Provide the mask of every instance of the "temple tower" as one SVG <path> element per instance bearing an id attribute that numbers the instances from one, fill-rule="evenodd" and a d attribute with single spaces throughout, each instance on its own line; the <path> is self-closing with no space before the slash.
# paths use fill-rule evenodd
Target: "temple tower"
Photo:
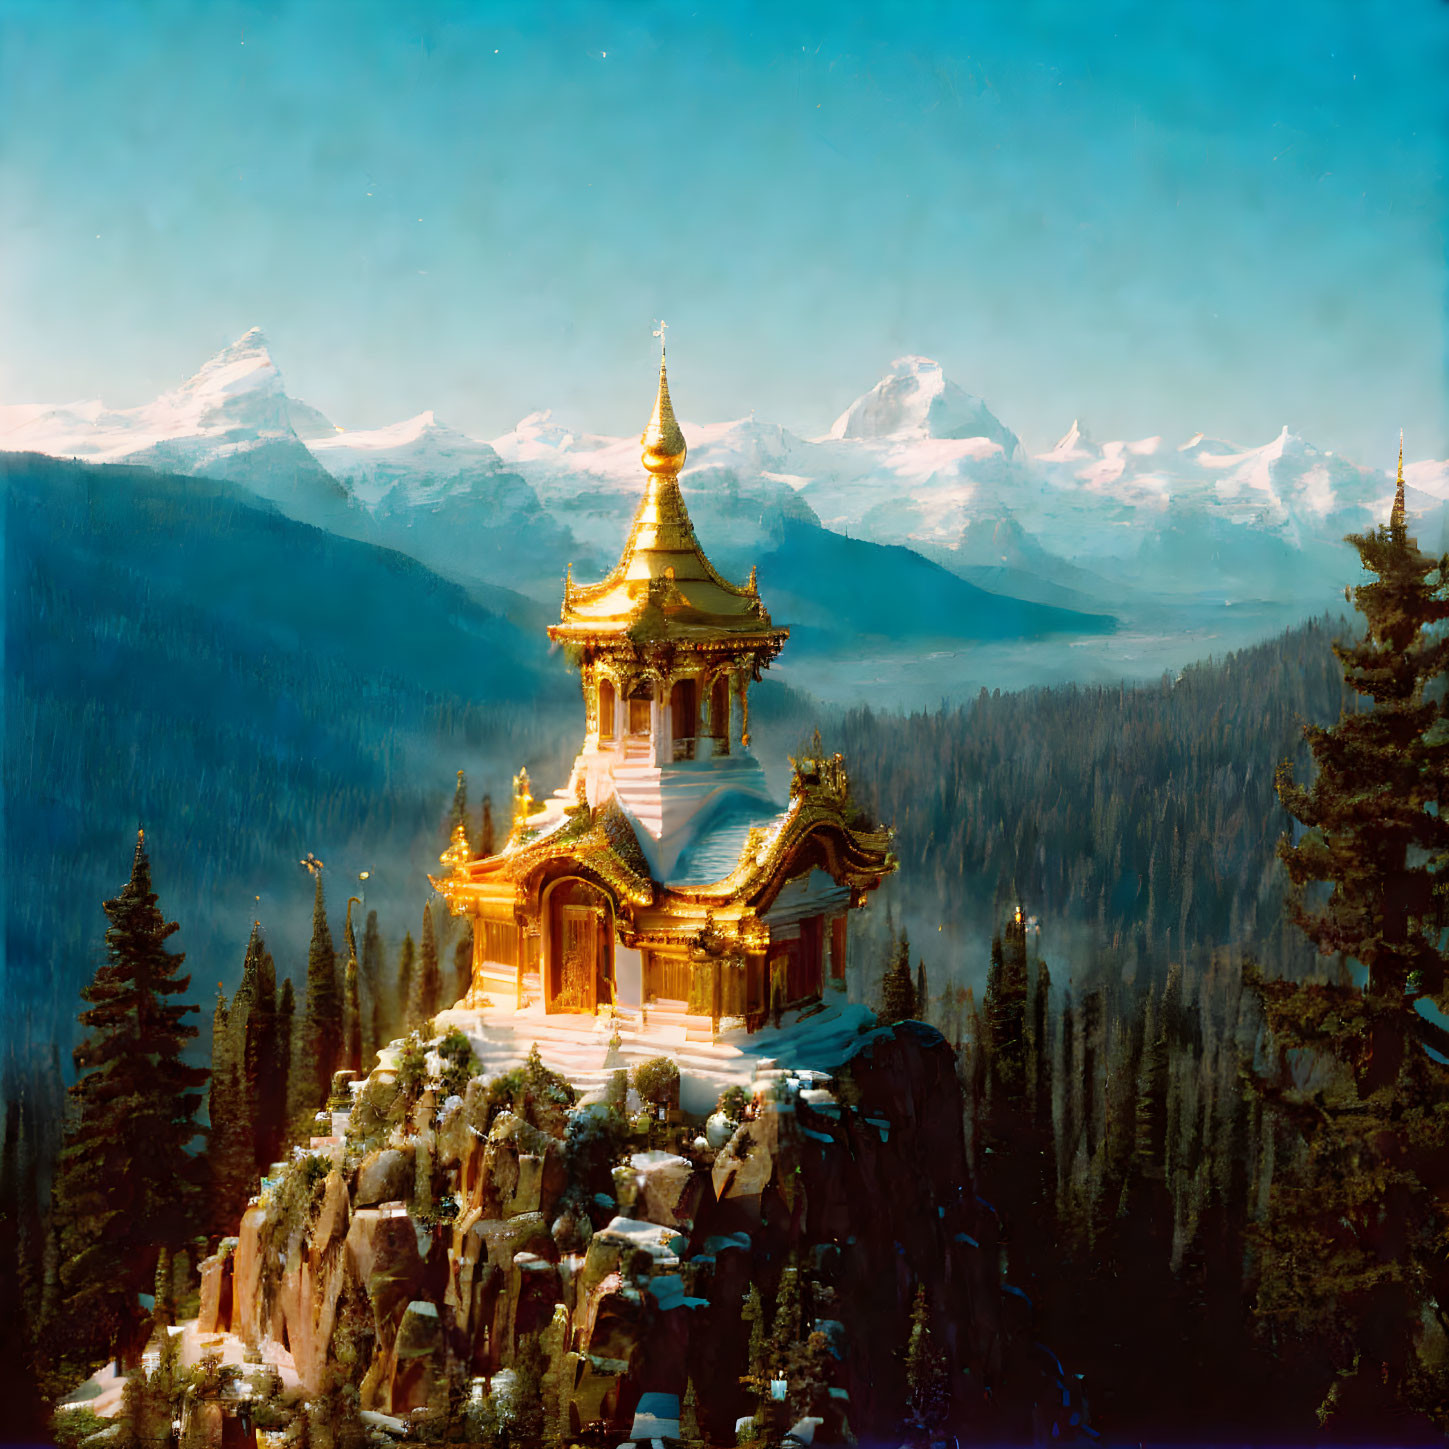
<path id="1" fill-rule="evenodd" d="M 460 834 L 442 859 L 448 873 L 433 880 L 455 913 L 474 917 L 473 1000 L 566 1013 L 617 1012 L 707 1036 L 819 998 L 830 980 L 844 985 L 848 911 L 894 867 L 888 832 L 867 826 L 853 805 L 841 757 L 796 760 L 789 803 L 771 800 L 763 770 L 750 749 L 749 689 L 784 646 L 789 631 L 771 622 L 752 575 L 743 586 L 723 580 L 700 548 L 678 483 L 688 450 L 674 412 L 662 350 L 655 407 L 641 439 L 645 489 L 618 564 L 602 582 L 582 586 L 567 578 L 559 623 L 548 629 L 582 676 L 586 737 L 567 784 L 544 803 L 534 801 L 526 772 L 516 779 L 512 830 L 502 852 L 473 861 Z"/>

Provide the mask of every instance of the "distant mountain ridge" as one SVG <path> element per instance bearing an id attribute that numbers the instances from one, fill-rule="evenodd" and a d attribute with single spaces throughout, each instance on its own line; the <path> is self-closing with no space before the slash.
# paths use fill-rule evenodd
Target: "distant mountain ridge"
<path id="1" fill-rule="evenodd" d="M 350 537 L 400 549 L 452 578 L 513 588 L 551 606 L 560 594 L 564 564 L 573 563 L 576 577 L 600 576 L 613 564 L 641 492 L 638 444 L 634 438 L 604 438 L 565 432 L 539 413 L 493 443 L 472 438 L 426 412 L 385 428 L 348 432 L 310 406 L 287 397 L 261 330 L 254 329 L 206 363 L 190 380 L 145 407 L 111 413 L 98 404 L 0 410 L 0 444 L 91 460 L 148 462 L 177 472 L 239 481 L 292 516 Z M 1054 600 L 1019 601 L 964 584 L 954 571 L 913 551 L 886 556 L 867 534 L 853 541 L 822 525 L 799 479 L 766 466 L 802 444 L 780 428 L 748 421 L 695 430 L 698 458 L 683 477 L 686 494 L 705 548 L 740 577 L 774 549 L 777 558 L 760 581 L 768 596 L 801 604 L 816 649 L 847 649 L 861 632 L 902 641 L 1100 633 L 1113 625 L 1105 608 L 1074 609 Z M 1017 440 L 925 359 L 907 359 L 900 385 L 861 407 L 857 431 L 960 429 L 968 419 L 986 421 L 1018 452 Z M 858 591 L 839 589 L 841 579 L 873 575 L 895 581 L 889 608 L 863 612 Z M 797 547 L 778 558 L 778 544 L 787 530 Z M 948 446 L 973 451 L 970 440 Z"/>
<path id="2" fill-rule="evenodd" d="M 1015 433 L 928 357 L 905 356 L 844 411 L 826 435 L 809 440 L 757 417 L 684 426 L 691 450 L 681 483 L 705 547 L 743 575 L 789 527 L 904 548 L 923 559 L 905 596 L 926 599 L 924 614 L 906 622 L 908 638 L 950 616 L 949 589 L 931 570 L 946 570 L 990 593 L 1070 611 L 1043 624 L 1050 630 L 1078 627 L 1068 613 L 1127 615 L 1166 600 L 1193 609 L 1258 603 L 1307 614 L 1330 604 L 1357 573 L 1342 536 L 1387 517 L 1393 477 L 1319 449 L 1288 429 L 1250 449 L 1197 435 L 1175 446 L 1158 437 L 1097 443 L 1076 421 L 1052 450 L 1029 456 Z M 115 412 L 98 403 L 0 408 L 0 445 L 101 461 L 130 460 L 240 481 L 290 514 L 345 535 L 398 547 L 452 577 L 517 589 L 551 608 L 568 562 L 579 578 L 597 577 L 613 564 L 641 491 L 637 438 L 582 433 L 539 411 L 491 442 L 471 437 L 428 412 L 383 428 L 348 432 L 286 393 L 261 332 L 254 329 L 204 365 L 193 378 L 145 407 Z M 1441 546 L 1449 501 L 1449 462 L 1425 460 L 1406 465 L 1408 509 L 1425 547 Z M 807 554 L 819 569 L 899 567 L 814 537 Z M 829 591 L 822 578 L 761 576 L 761 584 L 805 597 Z M 956 638 L 996 632 L 990 621 L 968 617 Z"/>

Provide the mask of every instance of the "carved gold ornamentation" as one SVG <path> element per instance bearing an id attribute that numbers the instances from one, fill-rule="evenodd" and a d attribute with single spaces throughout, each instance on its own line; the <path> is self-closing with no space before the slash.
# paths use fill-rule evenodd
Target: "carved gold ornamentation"
<path id="1" fill-rule="evenodd" d="M 440 857 L 440 862 L 452 876 L 464 875 L 471 853 L 462 822 L 454 827 L 450 844 Z"/>

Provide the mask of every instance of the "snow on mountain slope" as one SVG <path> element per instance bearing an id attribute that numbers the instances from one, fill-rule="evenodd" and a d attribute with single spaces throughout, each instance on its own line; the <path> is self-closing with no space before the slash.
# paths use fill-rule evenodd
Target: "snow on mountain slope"
<path id="1" fill-rule="evenodd" d="M 461 482 L 496 475 L 501 469 L 501 458 L 492 446 L 438 423 L 432 410 L 395 424 L 370 431 L 334 431 L 332 435 L 309 440 L 308 445 L 314 457 L 333 477 L 346 482 L 354 496 L 369 509 L 376 509 L 397 487 L 402 489 L 397 504 L 435 505 Z"/>
<path id="2" fill-rule="evenodd" d="M 892 437 L 945 440 L 985 439 L 997 445 L 1008 456 L 1020 449 L 1019 439 L 992 414 L 984 402 L 945 377 L 939 362 L 916 355 L 896 359 L 888 373 L 868 392 L 852 403 L 833 425 L 829 436 L 836 439 L 878 439 Z"/>
<path id="3" fill-rule="evenodd" d="M 289 400 L 261 329 L 254 328 L 213 356 L 185 383 L 140 407 L 112 411 L 97 401 L 50 408 L 11 408 L 0 422 L 0 448 L 11 451 L 32 451 L 89 461 L 146 464 L 177 473 L 200 474 L 242 482 L 294 518 L 355 536 L 359 532 L 358 519 L 348 517 L 347 494 L 315 463 L 292 426 L 293 409 L 311 425 L 329 425 L 316 410 Z"/>
<path id="4" fill-rule="evenodd" d="M 1357 563 L 1341 539 L 1386 518 L 1393 497 L 1393 478 L 1318 449 L 1285 427 L 1268 443 L 1248 448 L 1198 434 L 1175 448 L 1158 438 L 1097 444 L 1076 421 L 1058 445 L 1034 459 L 1044 486 L 1013 513 L 1044 549 L 1137 587 L 1170 593 L 1249 588 L 1259 597 L 1313 599 L 1338 593 Z M 1413 499 L 1410 511 L 1424 513 Z"/>
<path id="5" fill-rule="evenodd" d="M 381 429 L 341 433 L 309 444 L 315 458 L 368 511 L 378 538 L 454 578 L 502 584 L 554 603 L 561 582 L 562 564 L 574 559 L 593 565 L 595 553 L 542 505 L 538 493 L 517 469 L 506 466 L 495 447 L 439 423 L 431 411 Z"/>
<path id="6" fill-rule="evenodd" d="M 1266 443 L 1249 448 L 1199 434 L 1178 446 L 1160 437 L 1096 442 L 1077 421 L 1048 452 L 1030 456 L 983 402 L 947 378 L 937 361 L 904 356 L 843 412 L 827 435 L 809 440 L 755 416 L 714 423 L 684 423 L 690 454 L 681 482 L 704 546 L 740 563 L 775 546 L 793 524 L 817 525 L 875 543 L 907 545 L 968 579 L 1012 587 L 1033 576 L 1052 581 L 1051 602 L 1087 600 L 1114 610 L 1129 593 L 1329 603 L 1358 567 L 1342 536 L 1386 518 L 1393 494 L 1393 476 L 1320 450 L 1286 428 Z M 125 459 L 240 480 L 296 517 L 391 544 L 456 577 L 483 578 L 551 598 L 560 558 L 586 578 L 609 566 L 624 536 L 641 488 L 637 435 L 606 436 L 573 429 L 544 410 L 489 443 L 443 425 L 429 412 L 380 429 L 344 433 L 315 409 L 288 396 L 260 331 L 253 330 L 211 359 L 185 384 L 140 408 L 115 411 L 98 402 L 0 407 L 0 447 L 104 461 Z M 1440 548 L 1449 511 L 1449 462 L 1406 464 L 1407 506 L 1426 548 Z"/>
<path id="7" fill-rule="evenodd" d="M 160 444 L 189 444 L 196 455 L 223 454 L 259 441 L 296 440 L 280 378 L 260 329 L 255 328 L 211 358 L 183 385 L 138 408 L 113 411 L 94 401 L 35 412 L 2 434 L 7 447 L 80 457 L 92 461 L 118 461 Z"/>

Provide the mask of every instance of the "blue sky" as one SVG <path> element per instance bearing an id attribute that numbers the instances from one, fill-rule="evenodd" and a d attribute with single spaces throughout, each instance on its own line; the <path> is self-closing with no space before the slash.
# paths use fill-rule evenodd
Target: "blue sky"
<path id="1" fill-rule="evenodd" d="M 1079 415 L 1098 437 L 1208 433 L 1259 443 L 1286 422 L 1320 445 L 1385 464 L 1404 425 L 1412 456 L 1449 455 L 1445 318 L 1448 5 L 1429 1 L 1229 3 L 808 4 L 235 4 L 0 1 L 0 402 L 100 397 L 131 406 L 174 384 L 249 325 L 264 326 L 290 389 L 350 427 L 382 424 L 432 406 L 445 421 L 489 437 L 540 406 L 577 426 L 621 434 L 642 425 L 649 401 L 653 318 L 669 319 L 675 396 L 686 419 L 757 414 L 814 434 L 904 351 L 933 355 L 1034 446 L 1047 446 Z"/>

